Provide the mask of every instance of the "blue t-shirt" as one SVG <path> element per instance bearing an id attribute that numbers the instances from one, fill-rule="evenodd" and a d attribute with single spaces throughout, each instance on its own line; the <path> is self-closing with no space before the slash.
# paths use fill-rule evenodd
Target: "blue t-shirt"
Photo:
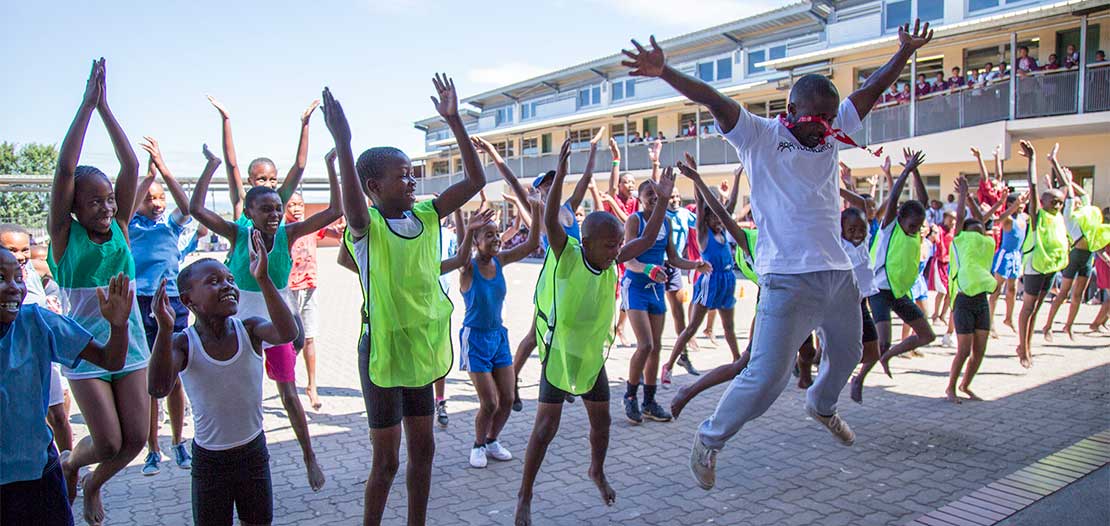
<path id="1" fill-rule="evenodd" d="M 34 304 L 24 304 L 16 318 L 0 338 L 0 484 L 40 479 L 47 460 L 47 450 L 53 438 L 52 431 L 46 423 L 52 361 L 74 369 L 80 361 L 79 355 L 92 339 L 92 335 L 74 321 Z"/>
<path id="2" fill-rule="evenodd" d="M 681 206 L 678 210 L 666 210 L 666 218 L 670 224 L 672 240 L 675 246 L 676 252 L 680 255 L 686 254 L 686 249 L 689 233 L 692 228 L 696 228 L 696 215 Z"/>
<path id="3" fill-rule="evenodd" d="M 175 218 L 175 214 L 164 213 L 156 219 L 150 219 L 140 214 L 136 214 L 129 223 L 129 235 L 131 242 L 131 249 L 135 262 L 136 275 L 135 282 L 137 296 L 154 296 L 163 278 L 167 280 L 167 295 L 172 296 L 179 296 L 176 281 L 182 256 L 179 247 L 179 239 L 185 228 Z"/>

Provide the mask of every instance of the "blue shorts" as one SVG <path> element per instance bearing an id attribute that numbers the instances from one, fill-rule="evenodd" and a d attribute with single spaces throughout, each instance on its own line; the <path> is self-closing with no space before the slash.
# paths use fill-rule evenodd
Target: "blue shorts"
<path id="1" fill-rule="evenodd" d="M 700 274 L 694 286 L 694 301 L 710 310 L 721 309 L 733 309 L 736 303 L 735 292 L 736 278 L 730 269 L 725 271 L 715 271 L 708 274 Z"/>
<path id="2" fill-rule="evenodd" d="M 503 327 L 492 329 L 486 329 L 463 327 L 460 331 L 460 370 L 478 373 L 487 373 L 499 368 L 507 367 L 513 365 L 513 358 L 509 348 L 507 329 Z"/>
<path id="3" fill-rule="evenodd" d="M 1007 251 L 998 250 L 995 254 L 992 263 L 992 273 L 1005 279 L 1016 279 L 1022 274 L 1022 255 L 1020 249 L 1017 250 Z"/>
<path id="4" fill-rule="evenodd" d="M 915 301 L 924 301 L 928 299 L 928 287 L 923 272 L 926 265 L 925 263 L 919 263 L 919 273 L 914 283 L 911 288 L 910 297 Z"/>
<path id="5" fill-rule="evenodd" d="M 656 283 L 640 273 L 626 272 L 621 281 L 622 310 L 629 311 L 645 311 L 649 314 L 665 314 L 667 310 L 665 299 L 665 283 Z"/>

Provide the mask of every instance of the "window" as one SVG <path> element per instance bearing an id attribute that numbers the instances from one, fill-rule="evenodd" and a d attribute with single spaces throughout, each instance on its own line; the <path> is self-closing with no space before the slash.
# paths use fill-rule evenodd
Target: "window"
<path id="1" fill-rule="evenodd" d="M 521 151 L 522 155 L 536 155 L 538 152 L 537 142 L 538 142 L 536 138 L 527 138 L 521 140 Z"/>
<path id="2" fill-rule="evenodd" d="M 441 161 L 436 161 L 432 163 L 432 176 L 437 176 L 448 175 L 450 172 L 450 160 L 443 160 Z"/>
<path id="3" fill-rule="evenodd" d="M 504 124 L 513 122 L 513 106 L 505 106 L 495 110 L 495 126 L 500 126 Z"/>
<path id="4" fill-rule="evenodd" d="M 612 100 L 617 101 L 634 97 L 635 95 L 635 79 L 627 79 L 625 80 L 619 81 L 612 83 Z"/>
<path id="5" fill-rule="evenodd" d="M 698 78 L 706 82 L 713 82 L 723 80 L 730 79 L 732 75 L 732 64 L 730 58 L 727 57 L 705 62 L 700 62 L 696 64 L 696 71 Z"/>
<path id="6" fill-rule="evenodd" d="M 764 72 L 766 67 L 760 66 L 756 66 L 761 62 L 783 58 L 786 56 L 786 45 L 780 45 L 767 48 L 748 51 L 747 75 L 751 75 Z"/>
<path id="7" fill-rule="evenodd" d="M 527 120 L 536 117 L 536 113 L 538 102 L 534 101 L 533 102 L 529 102 L 521 104 L 521 120 Z"/>
<path id="8" fill-rule="evenodd" d="M 541 154 L 552 153 L 552 134 L 548 133 L 541 135 Z"/>
<path id="9" fill-rule="evenodd" d="M 969 0 L 968 7 L 969 11 L 971 12 L 998 7 L 1001 3 L 1000 0 Z"/>
<path id="10" fill-rule="evenodd" d="M 576 150 L 581 149 L 588 149 L 590 140 L 601 128 L 588 128 L 586 129 L 574 130 L 569 133 L 569 138 L 571 142 L 571 148 Z"/>
<path id="11" fill-rule="evenodd" d="M 658 117 L 648 117 L 643 119 L 642 120 L 642 124 L 643 136 L 645 137 L 649 136 L 653 137 L 657 134 L 658 128 Z"/>
<path id="12" fill-rule="evenodd" d="M 627 139 L 624 127 L 624 123 L 619 123 L 611 125 L 609 135 L 619 144 L 624 144 Z M 627 134 L 630 135 L 636 132 L 637 128 L 636 122 L 629 122 L 628 127 Z"/>
<path id="13" fill-rule="evenodd" d="M 944 19 L 944 0 L 889 0 L 884 7 L 884 32 L 896 32 L 899 27 L 908 23 L 912 24 L 915 18 L 923 21 L 936 21 Z M 969 0 L 973 4 L 977 0 Z"/>
<path id="14" fill-rule="evenodd" d="M 498 142 L 492 144 L 494 148 L 503 158 L 507 158 L 514 157 L 513 144 L 513 140 L 506 140 L 508 141 Z"/>
<path id="15" fill-rule="evenodd" d="M 593 85 L 595 86 L 585 87 L 578 90 L 577 101 L 577 108 L 581 108 L 600 104 L 601 100 L 601 96 L 600 85 Z"/>
<path id="16" fill-rule="evenodd" d="M 755 102 L 753 103 L 746 103 L 745 106 L 747 110 L 754 115 L 763 117 L 767 116 L 767 102 Z"/>

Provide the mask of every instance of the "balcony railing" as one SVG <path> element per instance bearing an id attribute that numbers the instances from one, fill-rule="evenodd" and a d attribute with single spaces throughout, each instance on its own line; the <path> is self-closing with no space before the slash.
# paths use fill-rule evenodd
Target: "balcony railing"
<path id="1" fill-rule="evenodd" d="M 1110 62 L 1104 62 L 1099 64 L 1088 67 L 1085 78 L 1085 103 L 1084 108 L 1086 112 L 1093 112 L 1110 110 Z"/>
<path id="2" fill-rule="evenodd" d="M 1040 117 L 1074 113 L 1077 111 L 1079 70 L 1067 70 L 1045 71 L 1032 73 L 1025 76 L 1019 76 L 1017 80 L 1017 102 L 1016 109 L 1018 118 Z"/>

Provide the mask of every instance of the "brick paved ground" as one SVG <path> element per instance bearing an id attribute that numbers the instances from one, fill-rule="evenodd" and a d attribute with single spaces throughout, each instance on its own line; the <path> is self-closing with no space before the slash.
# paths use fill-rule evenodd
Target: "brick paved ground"
<path id="1" fill-rule="evenodd" d="M 1110 427 L 1107 399 L 1110 388 L 1110 337 L 1081 334 L 1074 343 L 1058 336 L 1056 345 L 1044 346 L 1039 335 L 1036 367 L 1024 371 L 1013 356 L 1014 337 L 1004 328 L 1002 340 L 993 340 L 974 387 L 986 401 L 953 406 L 942 400 L 952 349 L 931 347 L 924 358 L 893 361 L 895 379 L 874 375 L 862 407 L 843 397 L 841 413 L 857 433 L 856 446 L 845 449 L 803 412 L 803 392 L 792 385 L 765 415 L 741 431 L 720 455 L 717 487 L 708 493 L 695 487 L 688 472 L 689 443 L 697 423 L 713 410 L 723 386 L 708 392 L 688 406 L 680 422 L 631 426 L 624 420 L 619 400 L 631 348 L 614 348 L 607 365 L 614 395 L 612 436 L 606 471 L 618 495 L 616 506 L 604 508 L 585 473 L 588 464 L 587 421 L 580 403 L 565 408 L 561 433 L 551 447 L 537 483 L 533 508 L 536 524 L 888 524 L 905 522 L 1084 437 Z M 359 524 L 364 483 L 369 470 L 370 448 L 355 362 L 359 297 L 355 277 L 333 265 L 335 248 L 321 251 L 321 335 L 318 339 L 320 390 L 325 404 L 320 413 L 308 413 L 314 445 L 329 482 L 318 494 L 308 488 L 298 447 L 272 383 L 266 383 L 264 406 L 274 482 L 275 524 Z M 433 524 L 511 524 L 522 459 L 534 415 L 539 365 L 534 358 L 523 372 L 524 413 L 513 413 L 501 439 L 518 458 L 478 471 L 467 466 L 476 398 L 464 373 L 454 372 L 448 378 L 450 428 L 438 431 L 429 522 Z M 160 475 L 144 478 L 139 472 L 144 454 L 104 487 L 107 524 L 191 525 L 189 474 L 166 462 Z M 529 327 L 531 288 L 540 265 L 524 263 L 507 269 L 511 297 L 504 313 L 514 345 Z M 388 524 L 403 524 L 406 506 L 403 476 L 397 477 L 385 519 Z M 722 341 L 719 349 L 692 353 L 695 364 L 705 369 L 729 360 Z M 745 344 L 754 291 L 748 284 L 736 315 Z M 87 433 L 78 413 L 72 417 L 78 439 Z M 1089 322 L 1095 310 L 1085 305 L 1078 319 Z M 454 290 L 456 326 L 461 318 L 461 301 Z M 668 350 L 673 339 L 669 320 L 663 346 Z M 168 429 L 163 425 L 162 446 L 168 452 Z M 673 392 L 660 389 L 660 397 L 666 404 Z M 304 383 L 303 363 L 298 363 L 298 383 Z M 689 383 L 690 377 L 675 375 L 677 384 Z M 80 498 L 74 513 L 80 518 Z"/>

